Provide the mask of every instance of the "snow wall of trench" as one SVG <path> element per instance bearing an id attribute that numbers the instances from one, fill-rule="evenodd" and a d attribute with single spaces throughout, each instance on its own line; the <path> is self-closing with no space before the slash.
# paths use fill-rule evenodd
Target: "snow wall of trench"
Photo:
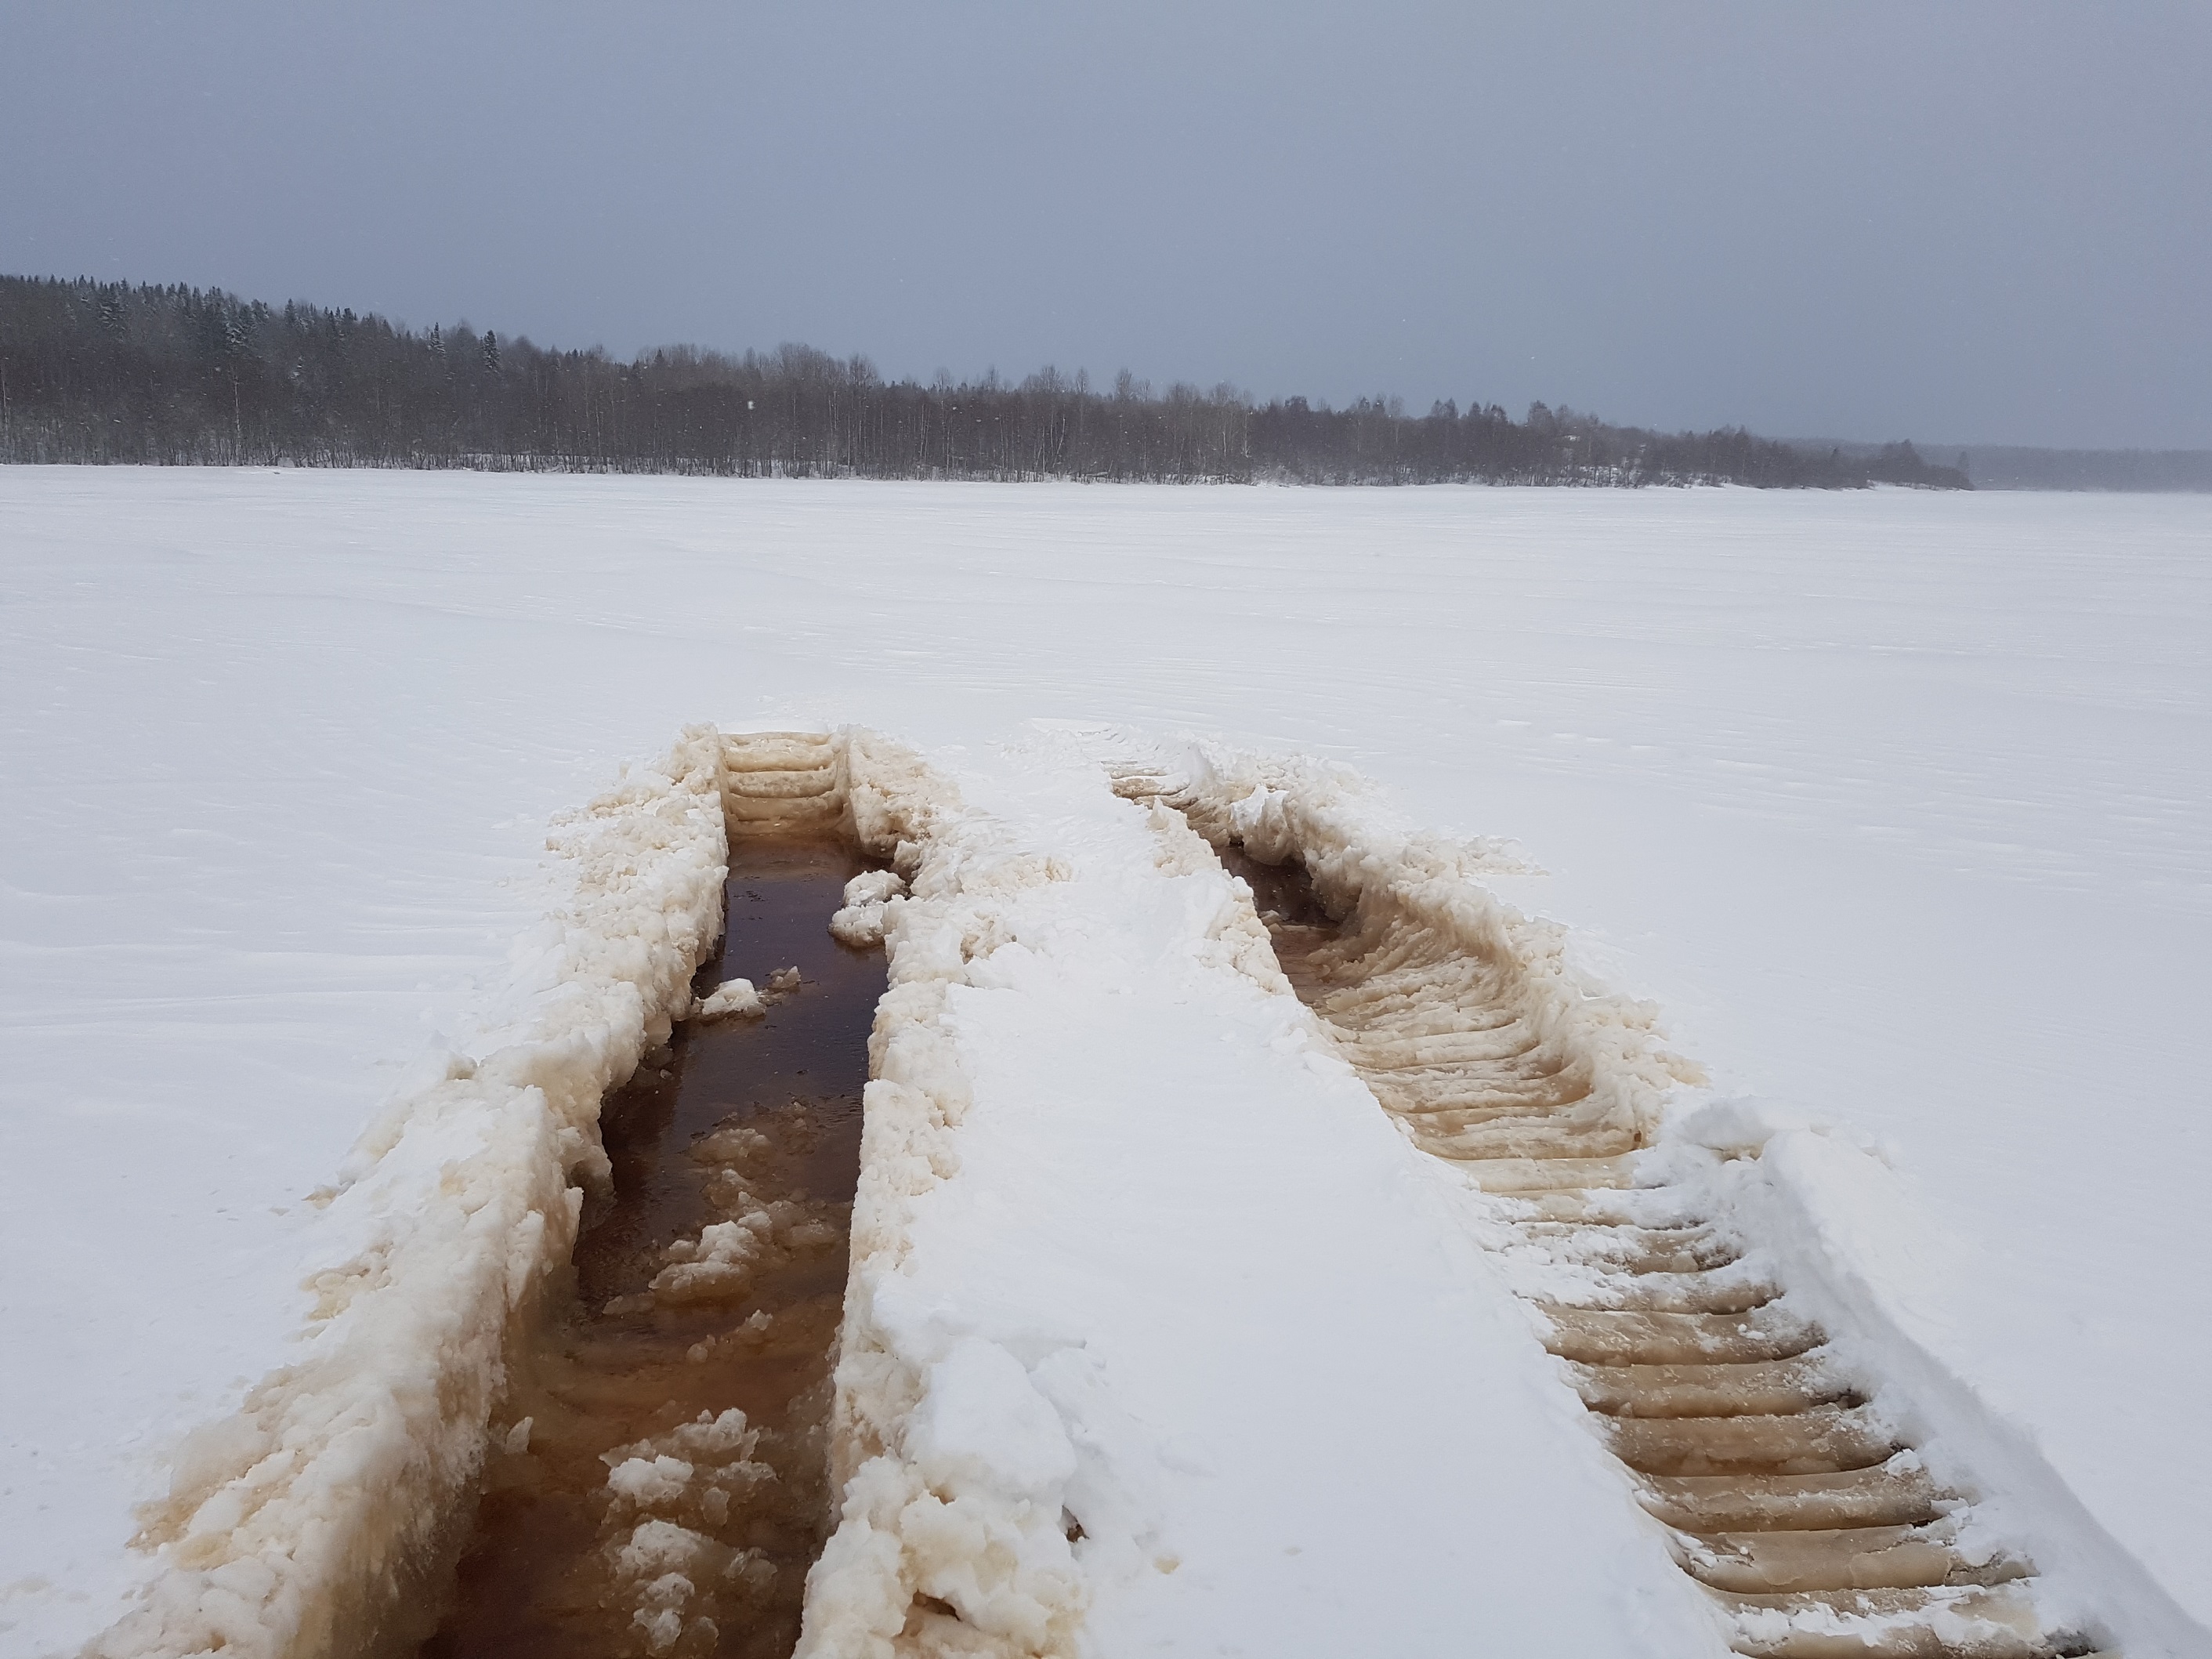
<path id="1" fill-rule="evenodd" d="M 553 823 L 548 842 L 554 907 L 512 950 L 508 978 L 465 1054 L 428 1054 L 356 1144 L 322 1203 L 325 1267 L 308 1282 L 317 1302 L 297 1358 L 256 1385 L 239 1411 L 188 1436 L 173 1465 L 168 1495 L 143 1510 L 139 1545 L 158 1550 L 160 1570 L 136 1607 L 90 1645 L 97 1659 L 157 1659 L 217 1651 L 249 1659 L 308 1653 L 341 1658 L 403 1650 L 428 1633 L 409 1623 L 465 1526 L 508 1343 L 526 1329 L 543 1286 L 573 1249 L 586 1185 L 608 1177 L 597 1127 L 600 1103 L 688 1010 L 690 975 L 720 937 L 726 851 L 719 732 L 689 727 L 661 765 L 629 769 L 617 787 Z"/>
<path id="2" fill-rule="evenodd" d="M 424 1057 L 356 1143 L 321 1203 L 325 1260 L 299 1358 L 265 1376 L 235 1413 L 202 1426 L 179 1449 L 167 1495 L 143 1509 L 137 1545 L 157 1553 L 158 1572 L 132 1608 L 87 1649 L 93 1659 L 381 1656 L 412 1650 L 425 1602 L 463 1539 L 511 1344 L 526 1339 L 543 1289 L 573 1252 L 586 1187 L 609 1178 L 597 1122 L 601 1103 L 690 1010 L 690 977 L 720 938 L 728 851 L 723 734 L 705 726 L 687 728 L 663 763 L 626 769 L 620 785 L 555 823 L 547 843 L 554 906 L 512 950 L 509 974 L 464 1054 L 441 1049 Z M 919 1595 L 951 1589 L 975 1626 L 1012 1653 L 1069 1652 L 1085 1597 L 1058 1517 L 984 1473 L 952 1468 L 908 1427 L 927 1370 L 863 1296 L 848 1297 L 833 1441 L 845 1519 L 811 1585 L 805 1653 L 886 1653 Z M 871 855 L 892 860 L 913 887 L 886 921 L 892 983 L 876 1018 L 853 1249 L 854 1284 L 877 1285 L 901 1260 L 905 1202 L 954 1166 L 945 1139 L 958 1122 L 965 1086 L 937 1024 L 946 987 L 980 945 L 978 907 L 991 893 L 1054 879 L 1051 860 L 1012 848 L 917 758 L 866 732 L 846 732 L 836 745 L 845 827 Z M 968 1391 L 1005 1392 L 985 1356 Z"/>

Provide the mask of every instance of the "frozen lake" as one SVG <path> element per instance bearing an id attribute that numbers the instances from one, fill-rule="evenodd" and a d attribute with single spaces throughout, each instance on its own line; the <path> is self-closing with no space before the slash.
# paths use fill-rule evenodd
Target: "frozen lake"
<path id="1" fill-rule="evenodd" d="M 1500 882 L 1513 902 L 1571 923 L 1589 966 L 1660 1005 L 1672 1040 L 1729 1090 L 1759 1095 L 1884 1145 L 1949 1242 L 1928 1273 L 1957 1365 L 2197 1619 L 2212 1623 L 2212 1431 L 2200 1401 L 2212 1313 L 2201 1217 L 2212 1165 L 2198 1032 L 2212 933 L 2212 497 L 927 485 L 407 474 L 0 469 L 0 735 L 6 1127 L 0 1247 L 11 1360 L 0 1372 L 1 1630 L 10 1654 L 70 1648 L 105 1624 L 142 1571 L 124 1547 L 179 1438 L 283 1360 L 302 1316 L 302 1206 L 434 1031 L 455 1032 L 532 915 L 545 820 L 696 720 L 744 726 L 866 723 L 957 767 L 1033 720 L 1105 722 L 1341 759 L 1379 781 L 1413 823 L 1515 840 L 1549 874 Z"/>

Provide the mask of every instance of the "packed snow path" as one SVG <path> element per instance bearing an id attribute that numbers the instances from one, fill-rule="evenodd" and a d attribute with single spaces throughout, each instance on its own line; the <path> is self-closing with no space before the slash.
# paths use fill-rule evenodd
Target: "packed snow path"
<path id="1" fill-rule="evenodd" d="M 1963 1492 L 1932 1476 L 1864 1373 L 1836 1354 L 1820 1323 L 1794 1304 L 1747 1220 L 1704 1165 L 1669 1171 L 1654 1153 L 1656 1115 L 1608 1044 L 1547 999 L 1500 915 L 1455 915 L 1437 882 L 1337 882 L 1320 891 L 1304 866 L 1364 851 L 1301 845 L 1299 816 L 1265 787 L 1233 804 L 1151 769 L 1116 767 L 1116 793 L 1182 810 L 1253 891 L 1286 977 L 1376 1097 L 1422 1151 L 1457 1165 L 1492 1203 L 1509 1283 L 1541 1316 L 1547 1349 L 1559 1358 L 1652 1515 L 1671 1529 L 1676 1560 L 1730 1615 L 1736 1650 L 1764 1659 L 2043 1659 L 2092 1653 L 2093 1640 L 2049 1626 L 2033 1590 L 2033 1565 L 1983 1528 Z M 1747 1140 L 1723 1158 L 1756 1160 L 1760 1148 Z"/>

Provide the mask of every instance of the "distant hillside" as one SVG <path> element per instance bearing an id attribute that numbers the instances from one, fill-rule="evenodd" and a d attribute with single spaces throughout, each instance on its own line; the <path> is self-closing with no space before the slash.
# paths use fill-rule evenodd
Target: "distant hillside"
<path id="1" fill-rule="evenodd" d="M 1969 447 L 1960 452 L 1977 488 L 2013 490 L 2035 489 L 2146 492 L 2212 492 L 2212 451 L 2072 450 L 2008 447 Z"/>
<path id="2" fill-rule="evenodd" d="M 2086 450 L 2009 446 L 1930 445 L 1927 451 L 1965 472 L 1977 489 L 2137 492 L 2212 492 L 2212 450 Z M 1847 463 L 1863 464 L 1876 460 L 1887 447 L 1826 440 L 1791 440 L 1792 446 L 1808 455 L 1837 455 Z"/>
<path id="3" fill-rule="evenodd" d="M 1232 387 L 1172 386 L 1159 395 L 1124 373 L 1109 392 L 1048 368 L 1017 384 L 885 382 L 864 357 L 841 361 L 800 345 L 733 356 L 677 346 L 619 362 L 601 351 L 551 350 L 489 331 L 404 329 L 373 314 L 246 301 L 219 290 L 0 276 L 0 460 L 42 463 L 254 464 L 700 472 L 733 475 L 1013 479 L 1282 480 L 1319 483 L 1511 483 L 1565 485 L 1735 484 L 1848 489 L 1879 482 L 1962 489 L 1967 479 L 1900 443 L 1859 455 L 1808 451 L 1734 428 L 1668 435 L 1535 404 L 1517 422 L 1500 408 L 1438 404 L 1413 416 L 1394 398 L 1363 398 L 1342 410 L 1295 398 L 1260 405 Z"/>

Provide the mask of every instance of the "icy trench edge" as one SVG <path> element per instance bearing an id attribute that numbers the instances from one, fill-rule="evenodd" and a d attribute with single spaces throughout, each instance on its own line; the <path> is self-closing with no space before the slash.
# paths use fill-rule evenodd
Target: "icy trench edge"
<path id="1" fill-rule="evenodd" d="M 130 1608 L 84 1650 L 90 1659 L 173 1659 L 218 1651 L 243 1659 L 371 1659 L 408 1651 L 422 1635 L 420 1606 L 461 1542 L 510 1346 L 527 1334 L 545 1284 L 573 1250 L 585 1184 L 608 1178 L 597 1128 L 599 1106 L 689 1009 L 690 976 L 717 941 L 728 851 L 728 750 L 749 738 L 694 725 L 659 766 L 627 768 L 617 786 L 553 822 L 547 842 L 554 906 L 512 949 L 507 983 L 482 1016 L 477 1054 L 429 1054 L 357 1140 L 333 1186 L 314 1194 L 336 1263 L 307 1282 L 315 1301 L 297 1358 L 257 1383 L 239 1410 L 188 1435 L 173 1463 L 168 1492 L 142 1507 L 137 1547 L 157 1552 L 156 1572 Z M 834 735 L 842 822 L 867 851 L 923 874 L 966 818 L 956 793 L 913 756 L 862 731 Z M 921 1145 L 959 1088 L 927 1077 L 931 975 L 908 954 L 907 988 L 888 1036 L 880 1010 L 872 1071 L 909 1079 L 870 1092 L 869 1116 L 891 1116 L 878 1136 Z M 866 1387 L 840 1389 L 839 1440 L 879 1440 L 884 1406 L 918 1393 L 914 1379 L 879 1361 Z M 899 1194 L 864 1179 L 853 1260 L 890 1248 Z M 848 1316 L 847 1342 L 865 1353 L 869 1341 Z"/>

